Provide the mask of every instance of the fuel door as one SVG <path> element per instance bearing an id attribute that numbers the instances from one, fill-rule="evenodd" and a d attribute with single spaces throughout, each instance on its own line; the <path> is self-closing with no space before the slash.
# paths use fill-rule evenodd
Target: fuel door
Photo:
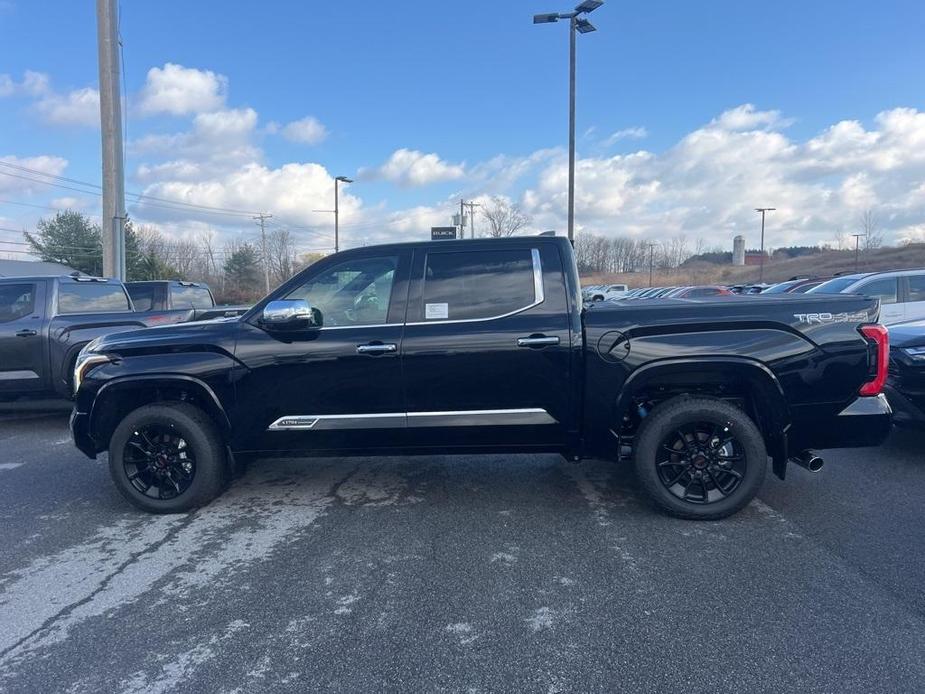
<path id="1" fill-rule="evenodd" d="M 618 362 L 622 361 L 629 355 L 630 349 L 630 344 L 628 338 L 622 333 L 618 331 L 609 331 L 600 337 L 597 344 L 597 350 L 600 356 L 605 360 L 611 362 Z"/>

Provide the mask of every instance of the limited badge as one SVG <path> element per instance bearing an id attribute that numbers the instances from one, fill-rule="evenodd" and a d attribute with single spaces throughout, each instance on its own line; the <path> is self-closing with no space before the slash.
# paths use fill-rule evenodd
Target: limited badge
<path id="1" fill-rule="evenodd" d="M 448 303 L 427 303 L 425 306 L 425 318 L 429 320 L 448 319 Z"/>

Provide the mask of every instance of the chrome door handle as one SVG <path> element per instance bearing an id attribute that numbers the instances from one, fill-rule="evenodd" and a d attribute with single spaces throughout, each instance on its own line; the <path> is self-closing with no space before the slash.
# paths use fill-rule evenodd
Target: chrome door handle
<path id="1" fill-rule="evenodd" d="M 518 346 L 523 347 L 531 347 L 549 345 L 557 345 L 561 342 L 558 336 L 547 337 L 549 336 L 532 336 L 528 337 L 517 338 L 517 342 Z"/>
<path id="2" fill-rule="evenodd" d="M 24 329 L 16 332 L 16 336 L 21 337 L 26 337 L 35 336 L 37 333 L 37 331 L 30 329 Z"/>
<path id="3" fill-rule="evenodd" d="M 397 352 L 397 345 L 394 343 L 370 343 L 356 346 L 356 351 L 361 354 L 368 354 L 391 353 Z"/>

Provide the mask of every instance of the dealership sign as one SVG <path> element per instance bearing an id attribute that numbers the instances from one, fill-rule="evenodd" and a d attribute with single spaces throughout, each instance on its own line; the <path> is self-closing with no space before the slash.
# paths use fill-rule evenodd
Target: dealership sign
<path id="1" fill-rule="evenodd" d="M 440 240 L 455 239 L 457 235 L 457 229 L 453 226 L 447 227 L 431 227 L 431 240 Z"/>

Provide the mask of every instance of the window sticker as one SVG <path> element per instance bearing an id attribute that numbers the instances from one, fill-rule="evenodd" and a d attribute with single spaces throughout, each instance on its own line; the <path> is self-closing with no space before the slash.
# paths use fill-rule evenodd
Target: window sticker
<path id="1" fill-rule="evenodd" d="M 448 319 L 448 303 L 427 303 L 425 306 L 425 318 L 428 320 Z"/>

